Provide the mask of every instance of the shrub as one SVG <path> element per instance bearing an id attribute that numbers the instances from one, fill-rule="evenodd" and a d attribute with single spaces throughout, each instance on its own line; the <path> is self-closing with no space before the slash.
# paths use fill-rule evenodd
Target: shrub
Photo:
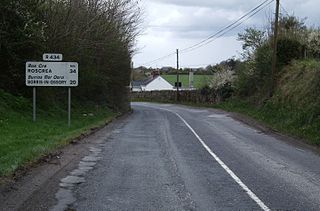
<path id="1" fill-rule="evenodd" d="M 281 38 L 280 40 L 279 38 L 278 45 L 277 58 L 278 66 L 281 67 L 285 65 L 287 65 L 294 59 L 299 59 L 303 57 L 303 50 L 304 48 L 302 44 L 297 40 L 290 39 L 286 38 Z"/>

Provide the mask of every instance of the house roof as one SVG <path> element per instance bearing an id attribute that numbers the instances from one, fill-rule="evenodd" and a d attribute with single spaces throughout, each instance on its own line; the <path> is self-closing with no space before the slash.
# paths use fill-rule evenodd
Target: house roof
<path id="1" fill-rule="evenodd" d="M 156 77 L 149 78 L 142 80 L 132 81 L 132 86 L 134 87 L 145 86 L 154 80 L 158 77 L 160 76 L 156 76 Z"/>

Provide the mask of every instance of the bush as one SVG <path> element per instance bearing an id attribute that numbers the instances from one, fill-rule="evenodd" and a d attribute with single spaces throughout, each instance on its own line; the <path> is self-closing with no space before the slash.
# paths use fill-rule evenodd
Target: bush
<path id="1" fill-rule="evenodd" d="M 280 38 L 278 42 L 277 59 L 278 65 L 280 68 L 284 66 L 289 64 L 292 60 L 297 59 L 299 59 L 303 57 L 303 50 L 304 48 L 302 44 L 297 40 L 290 39 L 286 38 Z"/>
<path id="2" fill-rule="evenodd" d="M 254 95 L 256 93 L 260 93 L 265 94 L 268 90 L 271 80 L 271 60 L 272 50 L 268 44 L 264 44 L 256 50 L 255 55 L 255 61 L 247 61 L 238 66 L 236 70 L 236 77 L 234 85 L 236 94 L 240 96 L 247 97 Z"/>
<path id="3" fill-rule="evenodd" d="M 225 84 L 221 87 L 216 90 L 218 96 L 220 96 L 220 99 L 223 101 L 229 98 L 233 95 L 234 91 L 234 88 L 232 87 L 230 82 L 229 82 Z"/>
<path id="4" fill-rule="evenodd" d="M 250 62 L 243 62 L 237 67 L 236 71 L 236 75 L 234 83 L 234 86 L 236 95 L 243 97 L 246 97 L 252 95 L 256 90 L 255 84 L 253 82 L 253 69 L 249 63 Z"/>
<path id="5" fill-rule="evenodd" d="M 42 20 L 40 7 L 44 4 L 37 0 L 21 1 L 23 0 L 2 0 L 0 3 L 1 18 L 0 23 L 0 79 L 0 89 L 3 89 L 12 93 L 20 93 L 24 91 L 24 64 L 27 59 L 33 59 L 40 58 L 41 52 L 43 51 L 45 38 L 43 32 L 45 25 Z"/>
<path id="6" fill-rule="evenodd" d="M 129 104 L 128 99 L 127 86 L 129 85 L 131 72 L 130 65 L 135 46 L 135 38 L 140 33 L 139 28 L 141 19 L 141 11 L 138 0 L 107 0 L 103 1 L 97 0 L 79 0 L 75 1 L 1 0 L 0 5 L 1 16 L 0 25 L 0 87 L 11 93 L 20 94 L 31 97 L 31 89 L 26 88 L 24 82 L 25 62 L 29 60 L 38 61 L 44 52 L 52 52 L 63 53 L 65 61 L 75 61 L 79 62 L 80 80 L 79 87 L 75 88 L 73 97 L 80 101 L 89 101 L 97 103 L 106 103 L 116 110 L 127 109 Z M 49 105 L 56 101 L 60 101 L 61 96 L 65 96 L 65 89 L 41 88 L 39 94 L 39 100 Z"/>

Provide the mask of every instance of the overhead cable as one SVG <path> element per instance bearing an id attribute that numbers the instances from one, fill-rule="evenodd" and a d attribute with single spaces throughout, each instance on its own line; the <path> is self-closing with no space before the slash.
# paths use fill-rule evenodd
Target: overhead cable
<path id="1" fill-rule="evenodd" d="M 265 0 L 257 6 L 252 9 L 232 23 L 223 28 L 214 34 L 199 42 L 195 44 L 181 50 L 180 52 L 182 53 L 186 53 L 194 50 L 204 46 L 212 42 L 221 37 L 230 31 L 231 31 L 236 28 L 249 19 L 258 13 L 272 3 L 275 0 Z M 142 66 L 149 65 L 159 61 L 161 61 L 174 55 L 175 55 L 175 51 L 171 53 L 166 55 L 148 62 L 142 64 Z"/>
<path id="2" fill-rule="evenodd" d="M 275 0 L 267 0 L 265 1 L 242 16 L 234 22 L 225 27 L 214 34 L 205 39 L 198 43 L 186 48 L 181 50 L 181 53 L 184 53 L 192 51 L 210 43 L 236 28 L 249 19 L 258 13 L 273 2 Z"/>

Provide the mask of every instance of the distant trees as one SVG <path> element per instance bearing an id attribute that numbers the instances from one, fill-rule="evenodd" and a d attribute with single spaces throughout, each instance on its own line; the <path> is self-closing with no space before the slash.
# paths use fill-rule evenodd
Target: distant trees
<path id="1" fill-rule="evenodd" d="M 271 81 L 271 60 L 273 36 L 273 25 L 271 25 L 271 30 L 267 30 L 263 31 L 252 28 L 248 28 L 243 33 L 238 35 L 238 40 L 242 42 L 244 51 L 242 64 L 236 70 L 236 76 L 233 84 L 238 95 L 245 96 L 249 96 L 258 93 L 268 98 L 269 89 Z M 319 46 L 319 30 L 309 29 L 305 25 L 304 20 L 301 20 L 293 16 L 284 16 L 280 18 L 279 25 L 279 33 L 277 57 L 277 70 L 276 74 L 279 76 L 283 67 L 287 65 L 293 60 L 297 60 L 305 58 L 317 58 Z"/>
<path id="2" fill-rule="evenodd" d="M 242 47 L 241 60 L 230 59 L 215 65 L 209 65 L 205 69 L 213 73 L 213 77 L 208 86 L 219 93 L 223 93 L 223 96 L 230 96 L 233 94 L 242 97 L 250 97 L 257 98 L 259 102 L 270 97 L 269 93 L 272 81 L 271 76 L 272 51 L 273 33 L 273 25 L 271 24 L 270 29 L 262 30 L 254 28 L 248 28 L 242 33 L 238 34 L 238 40 L 242 42 Z M 279 33 L 277 57 L 277 65 L 276 78 L 280 77 L 282 73 L 282 69 L 294 60 L 309 59 L 320 59 L 320 29 L 309 28 L 305 25 L 304 21 L 293 16 L 282 16 L 279 22 Z"/>
<path id="3" fill-rule="evenodd" d="M 75 93 L 78 99 L 99 102 L 106 102 L 115 109 L 124 109 L 128 103 L 127 87 L 130 82 L 130 63 L 134 48 L 135 38 L 140 33 L 141 13 L 139 6 L 139 0 L 46 0 L 6 0 L 0 2 L 0 7 L 3 17 L 0 21 L 0 38 L 1 63 L 0 88 L 14 92 L 23 93 L 24 85 L 24 61 L 29 60 L 40 60 L 42 52 L 55 52 L 64 54 L 64 60 L 73 61 L 78 61 L 80 65 L 80 85 Z M 8 79 L 14 77 L 13 84 L 8 87 Z"/>

